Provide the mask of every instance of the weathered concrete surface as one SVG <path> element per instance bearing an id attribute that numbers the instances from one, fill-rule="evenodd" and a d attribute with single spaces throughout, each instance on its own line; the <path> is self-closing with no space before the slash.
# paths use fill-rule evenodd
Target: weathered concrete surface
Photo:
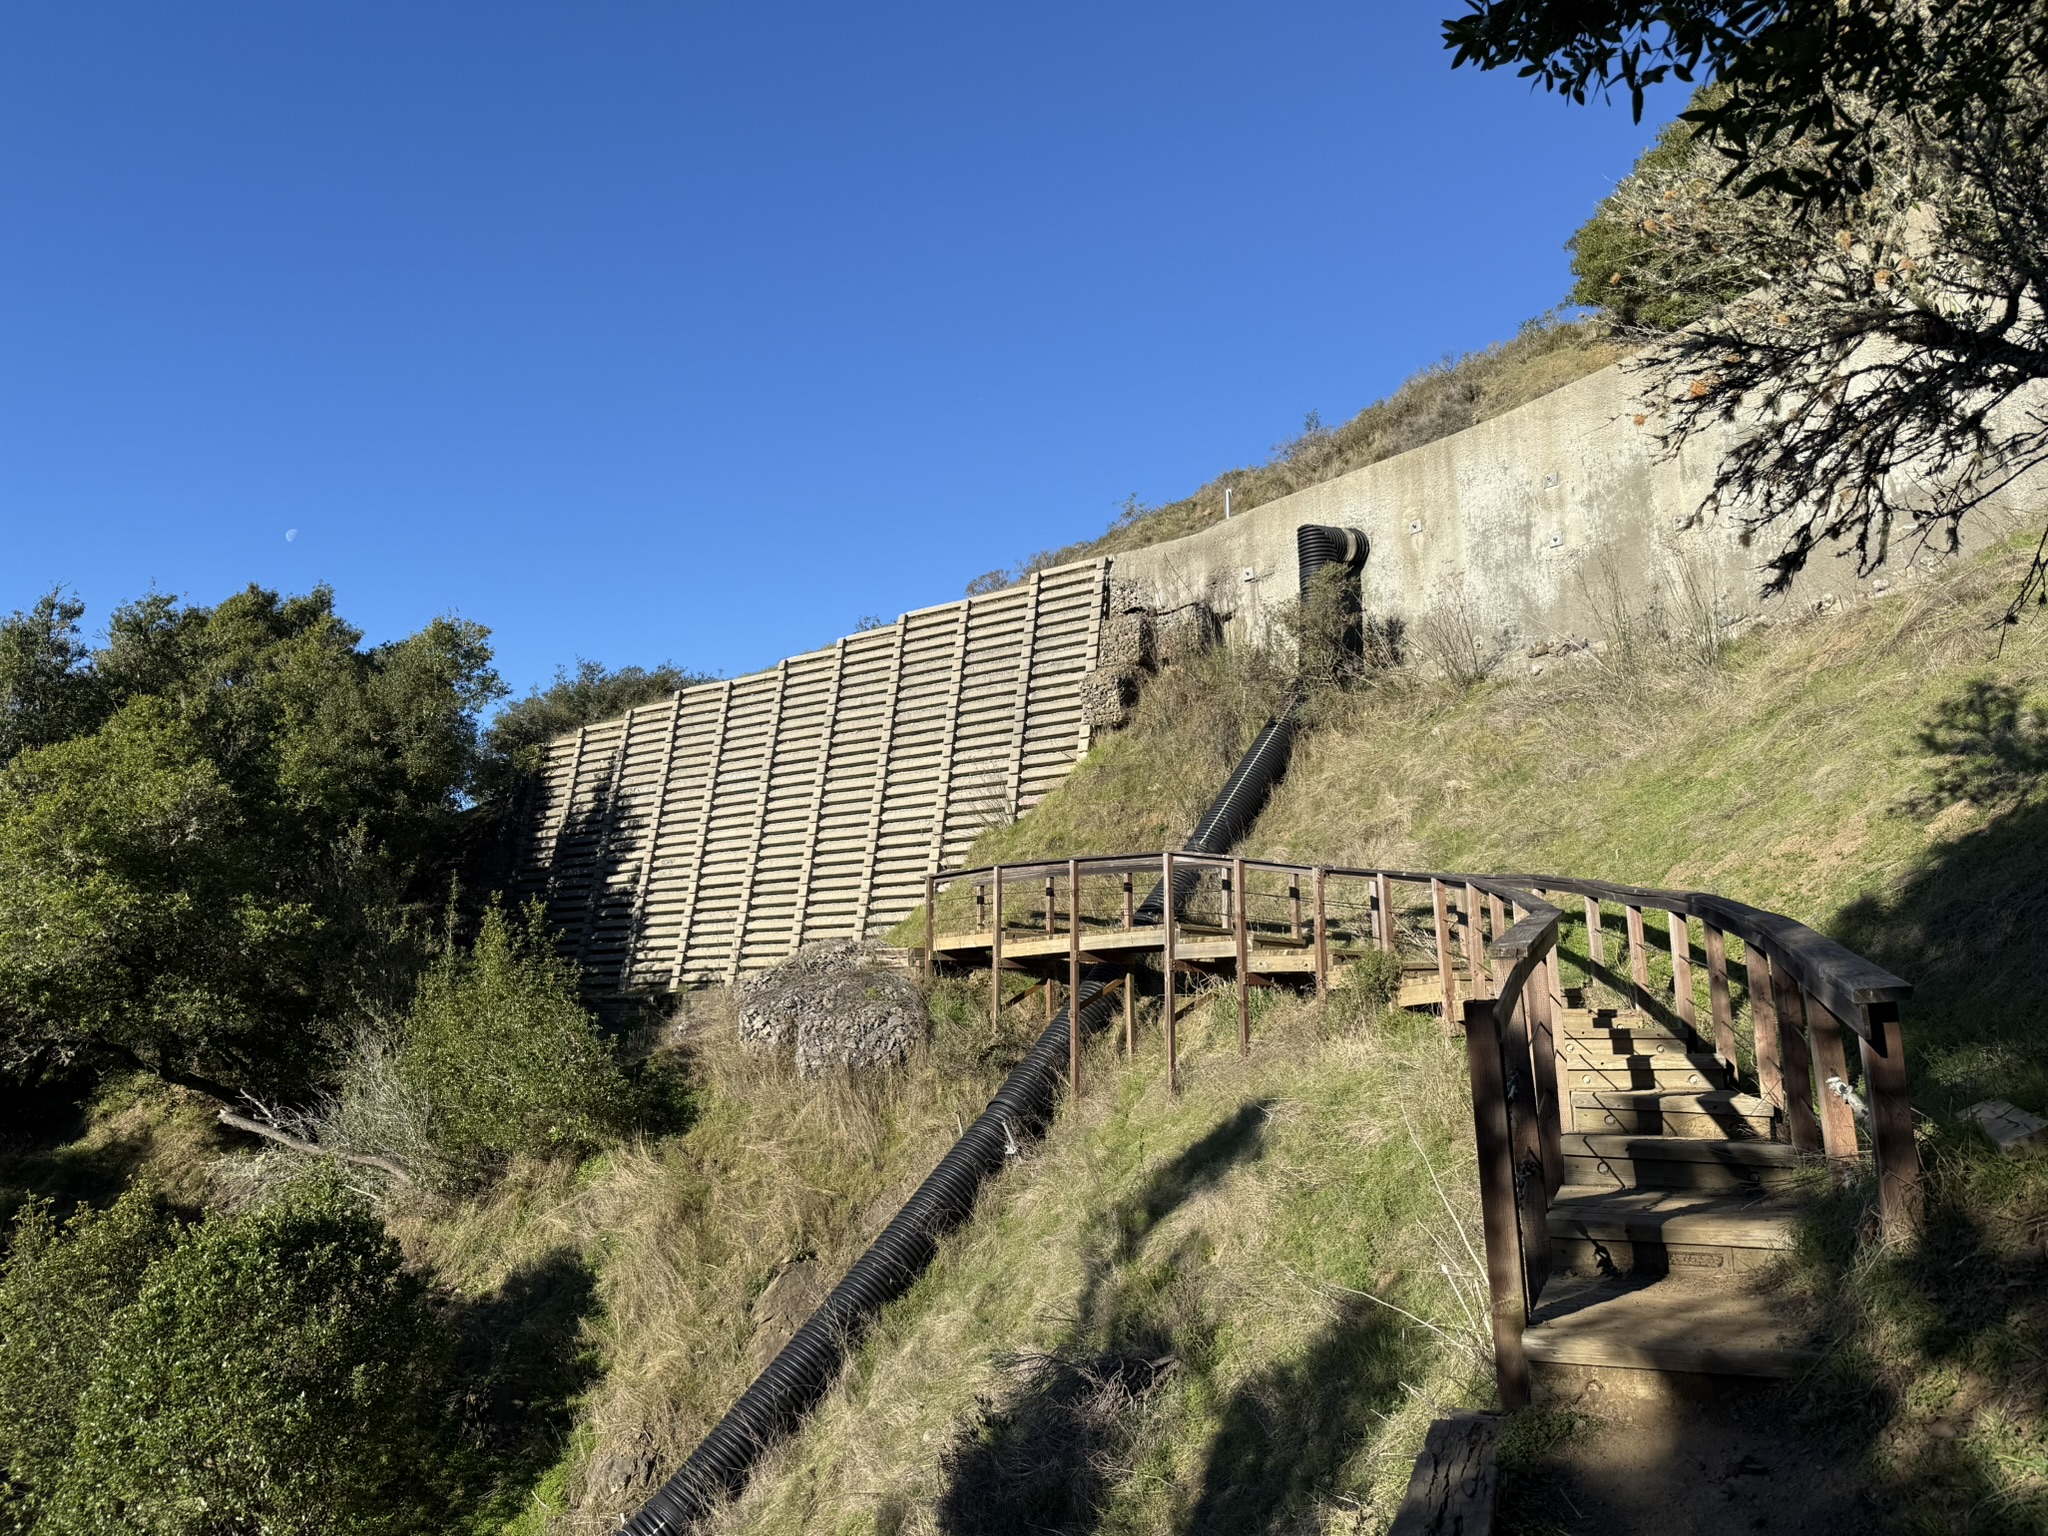
<path id="1" fill-rule="evenodd" d="M 1425 665 L 1466 644 L 1497 661 L 1565 640 L 1599 641 L 1612 629 L 1615 594 L 1622 594 L 1639 622 L 1650 607 L 1672 628 L 1703 620 L 1731 632 L 1761 617 L 1870 594 L 1916 578 L 1906 547 L 1868 581 L 1856 578 L 1853 560 L 1819 555 L 1789 594 L 1766 601 L 1760 594 L 1764 552 L 1743 547 L 1733 519 L 1702 520 L 1699 509 L 1728 436 L 1697 440 L 1677 459 L 1663 455 L 1655 440 L 1656 417 L 1638 425 L 1640 381 L 1618 364 L 1459 434 L 1288 496 L 1181 539 L 1115 556 L 1114 579 L 1134 583 L 1160 607 L 1202 598 L 1224 616 L 1231 644 L 1265 635 L 1275 607 L 1297 592 L 1295 529 L 1304 522 L 1357 527 L 1372 541 L 1363 588 L 1368 610 L 1406 623 L 1411 654 Z M 2037 477 L 1971 516 L 1966 533 L 1974 548 L 2039 515 L 2048 500 Z"/>

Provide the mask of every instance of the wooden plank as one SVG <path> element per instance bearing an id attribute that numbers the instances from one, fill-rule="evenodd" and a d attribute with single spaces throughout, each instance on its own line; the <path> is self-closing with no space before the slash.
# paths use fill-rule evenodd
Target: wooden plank
<path id="1" fill-rule="evenodd" d="M 1175 1008 L 1177 899 L 1173 853 L 1169 851 L 1162 855 L 1163 886 L 1162 941 L 1163 996 L 1162 1011 L 1165 1050 L 1167 1055 L 1170 1091 L 1177 1094 L 1180 1089 L 1177 1056 L 1177 1017 Z"/>
<path id="2" fill-rule="evenodd" d="M 1696 1024 L 1696 1009 L 1692 971 L 1689 921 L 1683 913 L 1673 911 L 1667 913 L 1674 980 L 1674 1003 L 1677 1016 L 1691 1030 Z"/>
<path id="3" fill-rule="evenodd" d="M 992 1031 L 1000 1031 L 1002 1001 L 1003 927 L 1003 867 L 999 864 L 991 870 L 992 916 L 990 978 Z"/>
<path id="4" fill-rule="evenodd" d="M 1016 665 L 1015 702 L 1011 720 L 1009 763 L 1005 793 L 1005 814 L 1013 820 L 1020 814 L 1023 770 L 1032 680 L 1037 650 L 1038 615 L 1044 574 L 1041 570 L 1031 576 Z"/>
<path id="5" fill-rule="evenodd" d="M 896 641 L 886 693 L 882 706 L 865 840 L 866 853 L 860 873 L 855 899 L 853 926 L 855 938 L 865 938 L 872 904 L 878 835 L 881 827 L 891 757 L 895 742 L 898 704 L 903 676 L 909 621 L 907 616 L 898 622 Z"/>
<path id="6" fill-rule="evenodd" d="M 637 972 L 641 944 L 645 927 L 649 892 L 668 805 L 671 773 L 683 715 L 680 690 L 669 698 L 669 722 L 657 771 L 655 798 L 631 910 L 631 930 L 621 972 L 622 990 Z"/>
<path id="7" fill-rule="evenodd" d="M 788 690 L 788 663 L 785 659 L 775 670 L 776 680 L 765 731 L 765 741 L 752 813 L 742 883 L 734 901 L 731 949 L 726 975 L 728 985 L 738 978 L 750 925 L 754 919 L 753 903 L 759 869 L 763 835 L 775 765 L 781 742 L 782 713 Z"/>
<path id="8" fill-rule="evenodd" d="M 810 809 L 803 838 L 804 847 L 793 904 L 790 950 L 792 954 L 802 945 L 808 923 L 820 829 L 832 754 L 837 737 L 838 715 L 846 667 L 847 643 L 842 637 L 833 647 L 834 657 L 823 710 L 822 732 L 812 781 Z"/>
<path id="9" fill-rule="evenodd" d="M 1068 1085 L 1071 1098 L 1077 1102 L 1081 1091 L 1081 1019 L 1080 998 L 1081 976 L 1081 892 L 1078 860 L 1069 858 L 1068 865 L 1069 918 L 1068 925 L 1068 1030 L 1069 1064 Z"/>
<path id="10" fill-rule="evenodd" d="M 1385 952 L 1391 954 L 1396 952 L 1398 943 L 1392 899 L 1392 881 L 1385 871 L 1380 871 L 1374 877 L 1378 906 L 1378 921 L 1375 932 L 1380 948 Z"/>
<path id="11" fill-rule="evenodd" d="M 1328 986 L 1329 956 L 1326 904 L 1326 874 L 1324 868 L 1318 867 L 1313 870 L 1314 936 L 1314 970 L 1317 1000 L 1326 1001 Z"/>
<path id="12" fill-rule="evenodd" d="M 669 990 L 678 988 L 688 960 L 692 931 L 697 909 L 705 851 L 707 846 L 733 693 L 733 681 L 717 685 L 721 689 L 691 849 L 683 861 L 684 898 L 678 921 L 677 933 L 670 971 Z"/>
<path id="13" fill-rule="evenodd" d="M 1859 1041 L 1869 1106 L 1874 1158 L 1879 1180 L 1879 1212 L 1886 1240 L 1900 1242 L 1919 1230 L 1924 1214 L 1924 1200 L 1896 1002 L 1868 1004 Z"/>
<path id="14" fill-rule="evenodd" d="M 1466 1002 L 1464 1016 L 1469 1076 L 1472 1090 L 1477 1155 L 1498 1393 L 1503 1407 L 1513 1413 L 1530 1402 L 1530 1375 L 1522 1341 L 1527 1315 L 1512 1149 L 1502 1064 L 1501 1041 L 1492 1000 L 1476 999 Z"/>
<path id="15" fill-rule="evenodd" d="M 594 805 L 598 829 L 592 854 L 588 885 L 579 924 L 575 958 L 579 967 L 587 970 L 598 907 L 606 886 L 605 870 L 609 853 L 616 840 L 621 819 L 618 792 L 636 711 L 628 710 L 618 746 L 608 757 L 602 796 Z"/>
<path id="16" fill-rule="evenodd" d="M 1820 1126 L 1815 1114 L 1811 1061 L 1806 1034 L 1803 998 L 1799 985 L 1789 970 L 1774 963 L 1772 969 L 1773 998 L 1777 1015 L 1781 1073 L 1791 1145 L 1800 1150 L 1817 1151 L 1821 1146 Z"/>
<path id="17" fill-rule="evenodd" d="M 1493 1530 L 1496 1487 L 1496 1453 L 1502 1424 L 1498 1416 L 1473 1412 L 1459 1412 L 1433 1422 L 1414 1465 L 1408 1489 L 1386 1536 L 1486 1536 Z"/>
<path id="18" fill-rule="evenodd" d="M 1757 944 L 1746 945 L 1747 978 L 1752 1020 L 1753 1044 L 1761 1097 L 1780 1110 L 1786 1106 L 1780 1067 L 1779 1034 L 1771 977 L 1771 965 L 1767 953 Z"/>
<path id="19" fill-rule="evenodd" d="M 1497 895 L 1490 892 L 1486 894 L 1491 920 L 1491 934 L 1493 939 L 1498 940 L 1506 934 L 1510 926 L 1505 918 L 1502 899 Z M 1489 973 L 1492 991 L 1498 996 L 1505 978 L 1504 961 L 1501 957 L 1491 955 L 1489 946 Z"/>
<path id="20" fill-rule="evenodd" d="M 1721 929 L 1711 922 L 1703 920 L 1703 934 L 1708 967 L 1710 1012 L 1714 1034 L 1714 1048 L 1731 1073 L 1737 1069 L 1738 1040 L 1734 1032 L 1732 1002 L 1728 978 L 1724 935 Z"/>
<path id="21" fill-rule="evenodd" d="M 1469 992 L 1472 997 L 1484 998 L 1493 996 L 1487 959 L 1479 892 L 1476 886 L 1468 882 L 1463 885 L 1463 898 L 1459 907 L 1461 942 L 1467 966 Z"/>
<path id="22" fill-rule="evenodd" d="M 1854 1115 L 1847 1101 L 1835 1090 L 1834 1083 L 1848 1084 L 1843 1025 L 1819 999 L 1808 992 L 1803 999 L 1813 1051 L 1822 1145 L 1830 1162 L 1840 1167 L 1851 1167 L 1861 1160 Z"/>
<path id="23" fill-rule="evenodd" d="M 932 809 L 931 831 L 926 858 L 927 872 L 936 872 L 941 866 L 952 797 L 954 771 L 959 735 L 960 704 L 971 640 L 972 603 L 963 603 L 961 609 L 941 723 L 941 750 L 936 773 L 938 786 Z"/>
<path id="24" fill-rule="evenodd" d="M 1459 1010 L 1460 993 L 1452 958 L 1447 886 L 1443 880 L 1432 877 L 1431 884 L 1443 1024 L 1446 1031 L 1455 1027 L 1461 1016 Z"/>
<path id="25" fill-rule="evenodd" d="M 1629 903 L 1625 908 L 1627 944 L 1633 1006 L 1640 1011 L 1649 1007 L 1649 995 L 1646 940 L 1641 906 Z"/>
<path id="26" fill-rule="evenodd" d="M 1244 887 L 1244 861 L 1240 858 L 1233 861 L 1232 879 L 1235 896 L 1234 930 L 1236 969 L 1236 987 L 1240 1032 L 1240 1055 L 1248 1057 L 1250 1044 L 1249 987 L 1248 904 Z"/>
<path id="27" fill-rule="evenodd" d="M 1585 896 L 1584 901 L 1588 959 L 1595 967 L 1605 966 L 1605 951 L 1604 922 L 1601 903 L 1592 896 Z"/>

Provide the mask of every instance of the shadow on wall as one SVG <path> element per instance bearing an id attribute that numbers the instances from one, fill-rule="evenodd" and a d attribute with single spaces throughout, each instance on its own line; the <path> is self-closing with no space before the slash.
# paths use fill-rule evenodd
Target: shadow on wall
<path id="1" fill-rule="evenodd" d="M 940 1529 L 956 1536 L 1023 1536 L 1027 1533 L 1080 1533 L 1098 1530 L 1165 1416 L 1223 1397 L 1201 1482 L 1186 1509 L 1185 1528 L 1192 1532 L 1257 1531 L 1299 1516 L 1316 1490 L 1334 1478 L 1399 1391 L 1398 1375 L 1411 1361 L 1407 1347 L 1386 1348 L 1384 1316 L 1341 1310 L 1299 1354 L 1225 1391 L 1216 1379 L 1216 1321 L 1205 1288 L 1210 1245 L 1203 1233 L 1187 1233 L 1166 1252 L 1151 1252 L 1153 1235 L 1172 1214 L 1264 1154 L 1268 1102 L 1248 1102 L 1155 1172 L 1135 1194 L 1101 1217 L 1080 1240 L 1091 1255 L 1074 1321 L 1053 1350 L 1012 1360 L 1008 1385 L 946 1457 L 947 1483 L 936 1512 Z M 882 1528 L 901 1523 L 902 1511 L 883 1511 Z"/>

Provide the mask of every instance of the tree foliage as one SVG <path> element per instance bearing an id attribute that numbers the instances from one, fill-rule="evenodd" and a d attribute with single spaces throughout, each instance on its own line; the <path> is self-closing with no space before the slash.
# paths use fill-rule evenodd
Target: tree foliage
<path id="1" fill-rule="evenodd" d="M 1647 90 L 1667 80 L 1722 83 L 1726 93 L 1694 104 L 1685 116 L 1723 157 L 1722 178 L 1746 194 L 1766 189 L 1801 205 L 1831 205 L 1871 189 L 1883 163 L 1898 151 L 1901 118 L 1911 118 L 1938 137 L 1958 133 L 1985 113 L 2012 116 L 2027 81 L 2048 70 L 2048 9 L 2031 0 L 1599 0 L 1468 0 L 1466 13 L 1446 20 L 1443 33 L 1457 65 L 1508 67 L 1577 103 L 1620 89 L 1640 119 Z M 2030 153 L 2042 143 L 2037 122 L 2014 148 Z"/>
<path id="2" fill-rule="evenodd" d="M 680 690 L 711 680 L 708 675 L 679 669 L 666 661 L 650 669 L 632 665 L 610 670 L 598 662 L 579 658 L 573 671 L 559 667 L 549 688 L 531 690 L 526 696 L 501 707 L 484 737 L 494 773 L 501 784 L 540 767 L 546 744 L 554 738 L 588 724 L 616 717 L 635 707 L 662 699 Z"/>
<path id="3" fill-rule="evenodd" d="M 77 641 L 78 607 L 53 596 L 0 625 L 0 718 L 10 749 L 0 773 L 0 1065 L 30 1076 L 81 1058 L 108 1054 L 217 1091 L 298 1086 L 323 1052 L 330 1027 L 361 997 L 403 980 L 393 943 L 413 914 L 431 910 L 460 851 L 479 762 L 478 712 L 499 690 L 482 627 L 444 618 L 395 643 L 370 648 L 335 612 L 329 590 L 287 598 L 253 587 L 210 609 L 153 595 L 113 613 L 103 646 L 88 653 Z"/>
<path id="4" fill-rule="evenodd" d="M 474 945 L 466 952 L 451 943 L 423 978 L 399 1041 L 394 1067 L 399 1080 L 420 1094 L 427 1106 L 427 1136 L 449 1177 L 459 1182 L 486 1175 L 515 1155 L 585 1152 L 615 1137 L 634 1118 L 634 1093 L 605 1038 L 577 998 L 575 967 L 555 954 L 537 901 L 516 921 L 495 903 L 485 911 Z"/>

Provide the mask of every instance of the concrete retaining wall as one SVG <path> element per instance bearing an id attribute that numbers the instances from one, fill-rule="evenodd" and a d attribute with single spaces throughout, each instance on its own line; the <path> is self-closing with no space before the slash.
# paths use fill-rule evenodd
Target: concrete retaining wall
<path id="1" fill-rule="evenodd" d="M 1602 640 L 1618 595 L 1640 618 L 1653 607 L 1671 624 L 1684 625 L 1698 612 L 1723 631 L 1734 631 L 1769 613 L 1843 600 L 1913 579 L 1915 566 L 1901 557 L 1867 583 L 1856 578 L 1852 561 L 1819 555 L 1789 594 L 1767 601 L 1760 596 L 1762 560 L 1727 519 L 1701 520 L 1699 509 L 1728 436 L 1696 441 L 1675 459 L 1657 449 L 1654 419 L 1639 426 L 1638 383 L 1616 365 L 1486 423 L 1259 507 L 1182 539 L 1117 555 L 1113 572 L 1162 607 L 1201 598 L 1226 618 L 1226 637 L 1239 642 L 1266 634 L 1276 604 L 1292 602 L 1297 590 L 1294 531 L 1303 522 L 1359 527 L 1372 542 L 1362 584 L 1367 611 L 1405 623 L 1411 655 L 1425 665 L 1467 645 L 1495 661 L 1561 642 Z M 1971 516 L 1972 542 L 2003 534 L 2044 500 L 2036 486 Z"/>

